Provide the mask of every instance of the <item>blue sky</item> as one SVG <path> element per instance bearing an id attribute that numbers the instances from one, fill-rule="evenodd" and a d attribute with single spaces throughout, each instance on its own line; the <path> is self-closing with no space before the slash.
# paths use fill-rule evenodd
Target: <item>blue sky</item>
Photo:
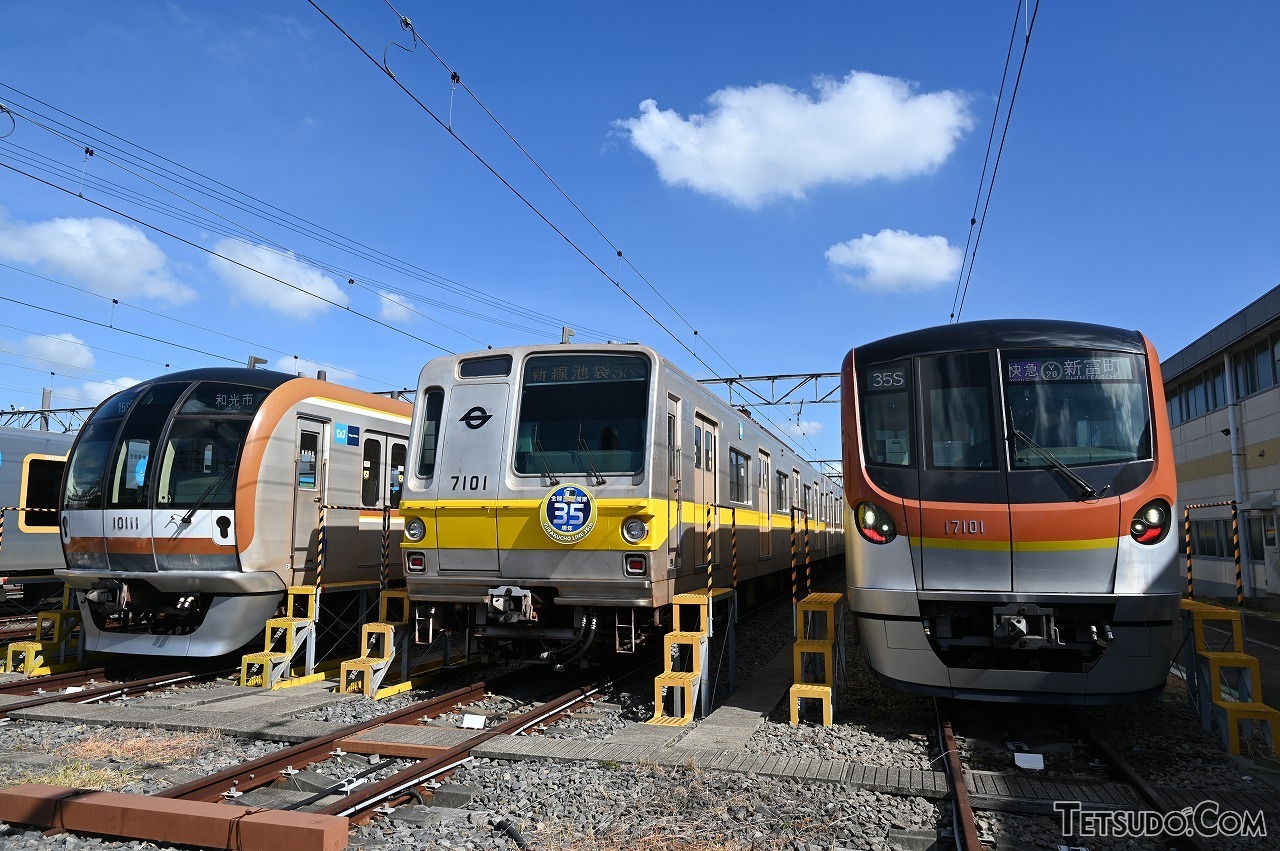
<path id="1" fill-rule="evenodd" d="M 654 346 L 696 377 L 834 372 L 851 345 L 949 321 L 1017 7 L 1016 3 L 459 4 L 315 1 L 376 60 L 372 62 L 307 1 L 112 4 L 18 0 L 6 5 L 0 71 L 0 185 L 0 319 L 0 406 L 39 407 L 41 388 L 52 387 L 55 407 L 92 404 L 120 386 L 171 370 L 267 358 L 271 367 L 315 373 L 372 391 L 412 386 L 424 362 L 441 352 L 559 340 L 562 323 L 578 330 L 577 341 L 637 340 Z M 1039 7 L 961 318 L 1060 317 L 1142 329 L 1166 357 L 1279 282 L 1280 112 L 1280 5 L 1072 2 Z M 839 457 L 836 405 L 772 408 L 774 430 L 802 431 L 797 445 L 810 459 Z M 1004 105 L 1008 104 L 1032 1 L 1018 25 Z"/>

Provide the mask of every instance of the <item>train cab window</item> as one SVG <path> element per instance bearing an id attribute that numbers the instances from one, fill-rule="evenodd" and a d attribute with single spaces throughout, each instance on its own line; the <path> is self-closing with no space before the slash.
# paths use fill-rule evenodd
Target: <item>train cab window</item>
<path id="1" fill-rule="evenodd" d="M 387 504 L 392 508 L 398 508 L 400 503 L 405 473 L 407 449 L 406 443 L 393 442 L 391 447 L 388 486 Z"/>
<path id="2" fill-rule="evenodd" d="M 914 467 L 911 404 L 912 381 L 910 360 L 901 362 L 874 365 L 860 371 L 858 382 L 861 400 L 864 449 L 867 463 L 900 467 Z"/>
<path id="3" fill-rule="evenodd" d="M 235 473 L 252 418 L 240 417 L 178 416 L 174 420 L 161 455 L 159 477 L 157 483 L 157 503 L 173 507 L 221 509 L 234 507 Z"/>
<path id="4" fill-rule="evenodd" d="M 643 469 L 648 429 L 649 359 L 640 355 L 581 354 L 531 355 L 524 364 L 517 425 L 515 471 L 523 475 L 568 474 L 635 474 Z"/>
<path id="5" fill-rule="evenodd" d="M 731 502 L 750 504 L 750 499 L 747 486 L 748 480 L 748 459 L 746 455 L 730 447 L 729 452 L 729 498 Z"/>
<path id="6" fill-rule="evenodd" d="M 148 386 L 133 404 L 124 422 L 111 467 L 112 478 L 107 501 L 107 508 L 143 508 L 148 506 L 152 451 L 156 445 L 177 399 L 188 388 L 189 384 L 165 382 Z"/>
<path id="7" fill-rule="evenodd" d="M 1012 425 L 1041 449 L 1017 439 L 1013 465 L 1015 469 L 1031 469 L 1052 466 L 1045 453 L 1069 467 L 1150 459 L 1150 412 L 1145 357 L 1136 353 L 1059 349 L 1002 352 L 1005 396 Z"/>
<path id="8" fill-rule="evenodd" d="M 372 437 L 364 441 L 361 490 L 361 501 L 364 506 L 373 507 L 378 506 L 381 487 L 381 468 L 382 446 L 380 440 Z"/>
<path id="9" fill-rule="evenodd" d="M 925 408 L 923 420 L 928 432 L 925 442 L 928 466 L 933 469 L 994 469 L 996 465 L 996 442 L 993 418 L 991 357 L 987 351 L 934 356 L 920 359 L 922 392 Z"/>
<path id="10" fill-rule="evenodd" d="M 776 485 L 774 507 L 775 511 L 785 513 L 788 509 L 789 505 L 788 496 L 788 474 L 784 471 L 779 471 L 776 475 Z"/>
<path id="11" fill-rule="evenodd" d="M 433 476 L 437 461 L 437 453 L 444 397 L 443 390 L 433 389 L 426 392 L 422 407 L 424 412 L 416 473 L 420 477 L 430 480 Z"/>
<path id="12" fill-rule="evenodd" d="M 41 510 L 23 512 L 20 516 L 20 528 L 57 528 L 59 524 L 57 509 L 61 479 L 66 464 L 65 460 L 35 457 L 29 457 L 25 460 L 22 481 L 22 491 L 19 495 L 19 505 L 24 508 Z"/>

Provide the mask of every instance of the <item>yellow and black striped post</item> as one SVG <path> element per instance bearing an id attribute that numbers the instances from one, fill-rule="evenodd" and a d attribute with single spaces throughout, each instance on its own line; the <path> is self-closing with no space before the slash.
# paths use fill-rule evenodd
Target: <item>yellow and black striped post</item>
<path id="1" fill-rule="evenodd" d="M 706 533 L 705 548 L 707 576 L 707 589 L 711 591 L 713 584 L 713 505 L 708 502 L 706 512 Z"/>
<path id="2" fill-rule="evenodd" d="M 1240 548 L 1238 516 L 1237 506 L 1233 503 L 1231 507 L 1232 511 L 1232 529 L 1237 605 L 1243 607 L 1244 597 Z"/>
<path id="3" fill-rule="evenodd" d="M 1186 557 L 1186 597 L 1194 597 L 1193 565 L 1192 558 L 1192 531 L 1190 515 L 1190 506 L 1184 506 L 1184 545 Z"/>
<path id="4" fill-rule="evenodd" d="M 731 507 L 731 565 L 732 589 L 736 591 L 738 580 L 738 564 L 737 541 L 736 514 L 736 507 Z"/>
<path id="5" fill-rule="evenodd" d="M 381 558 L 380 590 L 385 592 L 389 583 L 390 557 L 390 506 L 383 506 L 382 529 Z"/>
<path id="6" fill-rule="evenodd" d="M 5 513 L 11 509 L 8 507 L 0 507 L 0 551 L 2 551 L 3 543 L 4 521 Z"/>
<path id="7" fill-rule="evenodd" d="M 810 527 L 808 511 L 806 509 L 804 517 L 804 588 L 806 595 L 811 592 L 810 555 L 810 540 L 809 533 Z"/>
<path id="8" fill-rule="evenodd" d="M 317 552 L 316 587 L 317 593 L 322 590 L 323 578 L 323 573 L 325 561 L 326 515 L 327 506 L 322 503 L 319 510 L 319 514 L 317 544 Z"/>
<path id="9" fill-rule="evenodd" d="M 794 607 L 798 602 L 799 597 L 798 590 L 797 540 L 796 517 L 796 509 L 792 507 L 790 513 L 790 555 L 791 577 L 791 600 Z"/>

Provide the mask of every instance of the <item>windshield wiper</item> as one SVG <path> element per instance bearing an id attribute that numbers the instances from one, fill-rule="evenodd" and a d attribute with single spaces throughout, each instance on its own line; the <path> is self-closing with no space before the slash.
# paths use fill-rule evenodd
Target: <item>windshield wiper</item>
<path id="1" fill-rule="evenodd" d="M 584 439 L 580 435 L 578 439 L 578 447 L 581 452 L 585 453 L 588 466 L 596 487 L 606 483 L 605 479 L 600 473 L 592 453 Z"/>
<path id="2" fill-rule="evenodd" d="M 533 449 L 531 453 L 542 468 L 544 473 L 547 477 L 551 486 L 555 486 L 559 485 L 560 481 L 551 470 L 549 465 L 546 459 L 545 450 L 536 435 L 536 429 L 531 442 Z"/>
<path id="3" fill-rule="evenodd" d="M 237 464 L 232 464 L 225 469 L 202 493 L 180 520 L 180 524 L 186 524 L 190 523 L 196 511 L 200 509 L 208 500 L 229 478 L 235 471 Z"/>
<path id="4" fill-rule="evenodd" d="M 1099 497 L 1099 492 L 1086 481 L 1068 467 L 1049 451 L 1040 446 L 1014 425 L 1010 417 L 1010 423 L 1011 433 L 1016 439 L 1020 439 L 1047 461 L 1049 465 L 1070 482 L 1079 491 L 1081 499 L 1093 499 Z M 1013 451 L 1016 457 L 1016 443 Z"/>

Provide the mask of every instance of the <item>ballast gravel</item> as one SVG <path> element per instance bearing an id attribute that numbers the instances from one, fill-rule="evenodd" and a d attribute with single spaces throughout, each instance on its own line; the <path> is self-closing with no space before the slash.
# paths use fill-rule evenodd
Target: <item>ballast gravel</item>
<path id="1" fill-rule="evenodd" d="M 951 824 L 950 803 L 839 786 L 653 764 L 521 762 L 475 759 L 459 767 L 437 793 L 436 807 L 406 806 L 351 831 L 350 847 L 396 851 L 403 849 L 545 849 L 549 851 L 610 851 L 623 848 L 696 849 L 700 851 L 858 849 L 885 851 L 915 847 Z M 783 700 L 745 745 L 748 752 L 767 755 L 807 755 L 873 765 L 938 771 L 932 700 L 882 687 L 864 663 L 850 633 L 832 728 L 807 719 L 793 728 Z M 1171 676 L 1169 688 L 1155 702 L 1088 711 L 1098 727 L 1108 731 L 1126 757 L 1155 784 L 1211 790 L 1253 788 L 1280 794 L 1225 754 L 1213 735 L 1202 732 L 1188 709 L 1180 680 Z M 124 743 L 141 735 L 177 742 L 182 734 L 16 720 L 0 727 L 0 768 L 6 785 L 78 761 L 63 756 L 88 739 L 106 737 Z M 268 753 L 286 745 L 215 735 L 206 749 L 173 763 L 153 764 L 117 756 L 81 761 L 90 768 L 117 772 L 102 787 L 146 794 Z M 1106 851 L 1156 851 L 1165 845 L 1150 839 L 1064 836 L 1053 817 L 980 812 L 980 831 L 998 839 L 1000 849 L 1055 849 L 1063 845 Z M 652 713 L 652 680 L 623 685 L 545 730 L 547 736 L 603 740 Z M 995 731 L 956 729 L 971 738 L 961 747 L 984 769 L 1016 773 L 1005 740 L 1057 723 L 1052 711 L 1024 708 L 1012 713 L 996 707 L 982 717 Z M 740 621 L 737 634 L 738 682 L 744 683 L 792 641 L 791 606 L 782 602 Z M 380 702 L 357 700 L 309 711 L 297 717 L 343 726 L 364 721 L 469 682 L 457 679 Z M 40 830 L 0 823 L 1 851 L 46 851 L 51 848 L 164 849 L 156 844 L 64 835 L 45 837 Z M 488 695 L 469 709 L 492 725 L 530 708 L 533 699 L 513 692 Z M 1100 779 L 1077 742 L 1045 755 L 1054 773 Z M 1273 848 L 1280 826 L 1270 824 L 1270 839 L 1213 839 L 1211 848 L 1238 851 Z M 837 572 L 821 578 L 815 590 L 837 590 L 842 576 Z M 406 763 L 390 759 L 373 769 L 372 779 L 392 772 Z M 463 715 L 454 712 L 437 722 L 461 725 Z"/>

